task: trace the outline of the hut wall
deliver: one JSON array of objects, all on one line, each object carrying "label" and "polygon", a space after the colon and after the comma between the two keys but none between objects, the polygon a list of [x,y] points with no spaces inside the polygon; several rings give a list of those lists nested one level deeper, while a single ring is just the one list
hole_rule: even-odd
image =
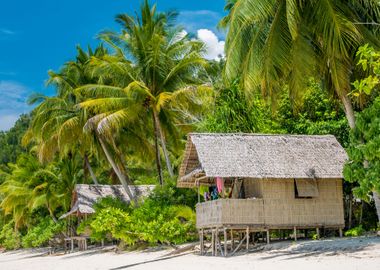
[{"label": "hut wall", "polygon": [[268,226],[311,226],[315,225],[322,226],[344,226],[343,197],[342,179],[331,179],[317,180],[317,184],[319,193],[318,197],[312,198],[295,198],[295,189],[294,180],[253,180],[261,182],[263,191],[265,223]]}]

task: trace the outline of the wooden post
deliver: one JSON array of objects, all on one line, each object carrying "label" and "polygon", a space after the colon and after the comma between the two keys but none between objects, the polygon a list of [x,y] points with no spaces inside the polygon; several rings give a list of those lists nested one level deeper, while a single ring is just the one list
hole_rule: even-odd
[{"label": "wooden post", "polygon": [[320,239],[320,234],[319,227],[316,228],[317,239]]},{"label": "wooden post", "polygon": [[71,252],[75,251],[74,250],[74,240],[75,239],[71,238]]},{"label": "wooden post", "polygon": [[227,228],[224,228],[224,255],[226,258],[227,254]]},{"label": "wooden post", "polygon": [[249,228],[247,225],[246,232],[246,239],[247,237],[246,242],[246,249],[248,252],[249,248]]},{"label": "wooden post", "polygon": [[343,233],[342,228],[339,228],[339,237],[342,238],[343,237]]},{"label": "wooden post", "polygon": [[218,256],[218,248],[219,240],[218,242],[219,235],[218,228],[216,228],[215,233],[215,256]]},{"label": "wooden post", "polygon": [[267,244],[270,244],[270,233],[269,228],[266,232],[267,238],[266,236],[267,240]]},{"label": "wooden post", "polygon": [[203,227],[200,231],[200,250],[202,256],[204,253],[204,230]]},{"label": "wooden post", "polygon": [[230,233],[231,243],[231,250],[235,249],[234,248],[234,244],[233,231],[234,230],[230,229]]},{"label": "wooden post", "polygon": [[294,233],[293,231],[294,236],[294,240],[297,241],[297,230],[295,226],[294,228]]},{"label": "wooden post", "polygon": [[212,252],[212,256],[215,256],[215,231],[213,230],[211,230],[212,235],[211,238],[211,244]]}]

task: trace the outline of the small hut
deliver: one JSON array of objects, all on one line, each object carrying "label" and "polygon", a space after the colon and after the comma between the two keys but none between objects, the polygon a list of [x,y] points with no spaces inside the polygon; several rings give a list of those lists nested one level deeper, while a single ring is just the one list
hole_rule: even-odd
[{"label": "small hut", "polygon": [[[99,199],[107,197],[119,198],[128,204],[131,200],[125,191],[122,185],[96,185],[80,184],[76,184],[73,193],[71,205],[71,210],[67,213],[60,217],[60,219],[73,215],[80,217],[85,217],[95,212],[93,206]],[[144,197],[148,196],[155,186],[153,185],[131,185],[130,188],[133,195],[139,197]]]},{"label": "small hut", "polygon": [[[269,230],[293,230],[293,237],[297,239],[297,230],[314,228],[319,236],[319,228],[338,229],[341,235],[344,224],[343,193],[342,183],[343,177],[342,173],[344,164],[347,159],[347,154],[334,136],[278,135],[244,134],[204,134],[194,133],[189,134],[177,184],[178,187],[195,188],[199,190],[205,190],[205,186],[212,190],[218,189],[218,199],[210,200],[207,190],[203,194],[198,194],[199,202],[196,206],[197,224],[200,235],[202,254],[204,250],[204,234],[211,234],[211,243],[213,255],[217,254],[219,249],[225,256],[230,248],[234,253],[234,235],[244,232],[245,236],[240,242],[239,247],[245,240],[247,249],[253,232],[266,232],[266,239],[269,244]],[[224,237],[224,249],[219,239],[220,232]],[[202,195],[206,198],[204,202],[199,201]]]}]

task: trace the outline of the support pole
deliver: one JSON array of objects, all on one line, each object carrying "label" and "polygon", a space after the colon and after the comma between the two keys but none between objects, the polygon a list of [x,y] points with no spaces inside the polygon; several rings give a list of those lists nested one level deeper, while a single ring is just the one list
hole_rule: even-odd
[{"label": "support pole", "polygon": [[200,241],[200,252],[202,256],[204,253],[204,234],[203,229],[200,229],[199,233]]},{"label": "support pole", "polygon": [[211,244],[212,252],[212,256],[215,256],[215,231],[213,230],[211,230],[212,235],[211,238]]},{"label": "support pole", "polygon": [[342,238],[343,237],[343,233],[342,228],[339,228],[339,237]]},{"label": "support pole", "polygon": [[316,229],[317,239],[320,239],[320,232],[318,226]]},{"label": "support pole", "polygon": [[226,258],[227,254],[227,228],[224,228],[224,255]]},{"label": "support pole", "polygon": [[294,236],[294,240],[297,241],[297,230],[295,226],[294,228],[294,233],[293,231]]},{"label": "support pole", "polygon": [[231,250],[235,249],[234,248],[234,244],[233,231],[234,230],[230,229],[230,233],[231,243]]},{"label": "support pole", "polygon": [[266,232],[267,244],[270,244],[270,233],[269,228]]},{"label": "support pole", "polygon": [[216,228],[215,233],[215,256],[218,256],[218,248],[219,240],[218,242],[219,235],[218,228]]},{"label": "support pole", "polygon": [[246,249],[248,252],[249,248],[249,228],[247,225],[246,232]]}]

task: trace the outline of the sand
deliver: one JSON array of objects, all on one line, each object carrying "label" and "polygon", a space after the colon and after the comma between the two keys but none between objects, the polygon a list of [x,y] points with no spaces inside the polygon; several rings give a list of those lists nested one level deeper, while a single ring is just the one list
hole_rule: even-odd
[{"label": "sand", "polygon": [[163,257],[171,250],[152,250],[133,252],[125,252],[117,254],[109,249],[95,249],[84,252],[78,252],[64,255],[60,254],[46,255],[46,249],[22,250],[0,253],[0,270],[38,270],[63,269],[67,270],[84,269],[88,270],[97,269],[107,269],[111,270],[126,269],[183,270],[223,269],[292,270],[303,269],[312,270],[316,269],[320,270],[329,269],[337,270],[342,269],[346,270],[357,269],[365,270],[380,269],[380,237],[361,237],[357,238],[334,239],[315,241],[279,242],[263,247],[258,250],[249,253],[243,252],[235,256],[225,258],[221,257],[199,256],[196,251],[178,255],[168,258]]}]

